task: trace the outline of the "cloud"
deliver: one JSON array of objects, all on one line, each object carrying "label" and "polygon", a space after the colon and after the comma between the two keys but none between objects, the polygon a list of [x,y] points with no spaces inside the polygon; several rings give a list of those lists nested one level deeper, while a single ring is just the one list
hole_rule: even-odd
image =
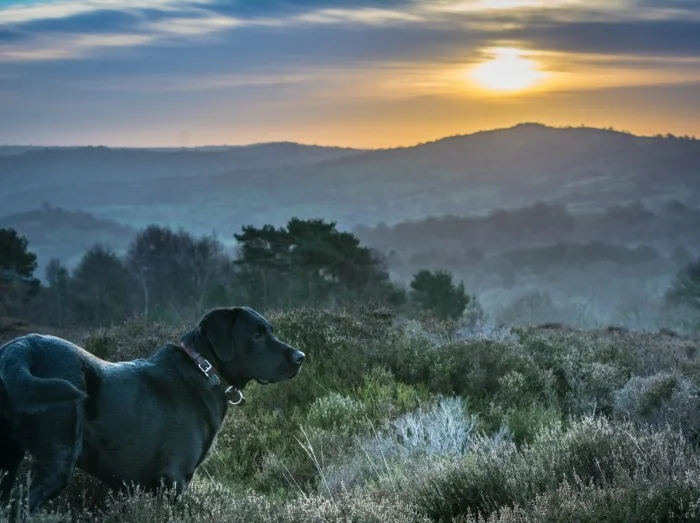
[{"label": "cloud", "polygon": [[78,81],[71,84],[77,89],[91,91],[112,91],[166,93],[213,91],[251,88],[282,87],[318,80],[321,78],[308,74],[218,74],[191,76],[187,75],[125,75],[117,79],[85,81]]},{"label": "cloud", "polygon": [[0,62],[25,62],[55,60],[79,58],[100,49],[130,47],[147,44],[154,40],[151,36],[140,34],[79,34],[64,37],[57,41],[53,38],[36,38],[31,43],[13,44],[0,46]]},{"label": "cloud", "polygon": [[[505,102],[477,97],[464,77],[471,66],[488,58],[490,48],[502,46],[522,47],[556,80],[547,86],[547,95],[559,99],[566,93],[585,104],[607,89],[662,85],[658,90],[645,90],[647,101],[670,86],[696,81],[700,70],[700,2],[676,0],[279,0],[98,0],[50,2],[0,7],[0,121],[21,122],[25,133],[71,128],[109,129],[154,121],[168,129],[186,122],[221,131],[241,121],[258,126],[286,125],[285,130],[303,129],[312,135],[312,126],[352,119],[352,126],[360,126],[357,114],[376,125],[383,107],[406,107],[414,101],[421,106],[407,112],[403,125],[416,124],[416,136],[422,132],[421,121],[439,103],[423,104],[426,94],[445,101],[445,118],[457,114],[460,102],[484,119],[491,113],[477,107],[497,107],[505,119],[508,107],[532,102],[534,94]],[[402,122],[401,110],[390,115]],[[437,122],[431,133],[442,133]]]},{"label": "cloud", "polygon": [[560,51],[610,54],[673,55],[693,56],[700,53],[700,20],[676,20],[608,22],[583,22],[555,23],[545,20],[531,22],[526,27],[512,31],[512,37],[525,40],[533,47],[547,49],[556,49]]},{"label": "cloud", "polygon": [[[368,34],[380,27],[384,30],[408,28],[403,45],[415,50],[431,40],[444,41],[446,32],[458,46],[463,39],[520,40],[532,46],[576,52],[625,52],[694,54],[700,47],[700,11],[695,2],[676,0],[665,2],[658,0],[541,0],[394,0],[379,2],[360,0],[336,0],[228,2],[209,0],[90,0],[18,5],[0,9],[0,19],[4,27],[0,35],[0,45],[10,47],[0,53],[0,60],[83,58],[105,47],[127,47],[157,43],[162,41],[187,43],[193,38],[217,35],[231,37],[231,32],[247,28],[266,28],[270,31],[287,32],[311,27],[336,26],[364,31]],[[80,37],[85,34],[112,34],[108,45],[96,45],[94,49],[80,47]],[[422,37],[429,31],[430,38],[413,39],[412,30]]]}]

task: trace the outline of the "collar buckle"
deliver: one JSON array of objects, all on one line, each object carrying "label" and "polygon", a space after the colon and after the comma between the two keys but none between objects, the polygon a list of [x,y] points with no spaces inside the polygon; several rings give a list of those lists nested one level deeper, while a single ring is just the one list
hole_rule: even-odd
[{"label": "collar buckle", "polygon": [[232,392],[236,393],[238,395],[238,399],[235,401],[228,399],[229,404],[236,406],[243,404],[245,402],[245,398],[241,390],[232,386],[230,386],[224,391],[227,395]]},{"label": "collar buckle", "polygon": [[[197,364],[199,368],[208,378],[209,376],[209,372],[213,367],[211,363],[207,360],[202,358],[202,362]],[[204,366],[202,365],[206,365],[206,367]]]},{"label": "collar buckle", "polygon": [[207,378],[212,385],[213,386],[223,385],[225,388],[224,394],[235,393],[237,396],[235,401],[227,398],[229,404],[236,406],[244,404],[245,398],[241,390],[228,384],[224,378],[219,376],[215,368],[210,362],[195,351],[189,348],[181,341],[180,346],[190,357],[200,370]]}]

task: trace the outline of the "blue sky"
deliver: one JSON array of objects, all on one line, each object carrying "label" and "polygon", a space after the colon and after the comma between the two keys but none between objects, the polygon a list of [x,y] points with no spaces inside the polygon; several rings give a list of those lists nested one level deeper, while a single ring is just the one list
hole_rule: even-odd
[{"label": "blue sky", "polygon": [[235,144],[277,140],[369,147],[405,145],[449,135],[534,121],[558,125],[612,126],[644,134],[667,133],[700,135],[700,0],[386,0],[378,3],[367,0],[198,0],[78,0],[33,1],[0,0],[0,143],[49,144],[166,145]]}]

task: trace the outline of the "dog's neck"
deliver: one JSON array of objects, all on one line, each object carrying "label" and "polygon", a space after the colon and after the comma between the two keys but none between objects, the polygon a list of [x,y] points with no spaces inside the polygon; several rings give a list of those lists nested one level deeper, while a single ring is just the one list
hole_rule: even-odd
[{"label": "dog's neck", "polygon": [[220,363],[214,352],[210,343],[201,333],[198,328],[184,334],[180,339],[180,343],[195,351],[218,368]]},{"label": "dog's neck", "polygon": [[242,405],[245,401],[242,390],[248,380],[236,377],[232,380],[222,374],[220,370],[221,364],[216,355],[209,341],[196,329],[187,333],[181,337],[180,344],[181,349],[185,352],[206,378],[220,386],[226,392],[229,402],[233,405]]}]

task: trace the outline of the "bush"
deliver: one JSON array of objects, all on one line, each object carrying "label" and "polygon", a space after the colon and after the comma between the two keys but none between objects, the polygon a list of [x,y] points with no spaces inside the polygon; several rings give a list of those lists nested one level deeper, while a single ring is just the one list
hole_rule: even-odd
[{"label": "bush", "polygon": [[530,406],[510,409],[498,417],[507,428],[516,444],[531,443],[541,431],[555,427],[563,423],[561,411],[555,408],[547,407],[538,404],[534,404]]},{"label": "bush", "polygon": [[[436,347],[410,343],[399,346],[390,365],[397,378],[410,384],[425,384],[430,392],[447,396],[456,395],[465,397],[475,410],[486,409],[491,401],[500,394],[514,406],[529,404],[534,401],[543,401],[546,395],[544,377],[533,358],[523,350],[522,345],[512,342],[499,342],[488,340],[476,340],[472,341],[456,341]],[[511,384],[502,378],[513,372],[518,372],[524,377],[517,394],[510,394],[503,389]]]},{"label": "bush", "polygon": [[140,316],[132,316],[121,324],[112,327],[95,329],[86,335],[82,341],[84,348],[93,354],[106,360],[115,362],[132,360],[138,358],[146,358],[152,355],[167,342],[179,343],[181,336],[185,333],[185,329],[177,330],[165,324],[148,320]]},{"label": "bush", "polygon": [[[537,436],[532,444],[526,445],[518,452],[514,445],[502,441],[476,449],[464,458],[436,461],[419,472],[403,491],[404,498],[416,501],[433,521],[450,521],[459,516],[490,518],[506,507],[528,507],[537,502],[538,497],[555,491],[565,482],[574,485],[589,485],[595,488],[615,488],[619,485],[643,488],[653,485],[657,489],[666,489],[671,485],[683,484],[690,477],[700,477],[700,465],[697,454],[680,434],[667,429],[660,431],[638,428],[630,424],[613,424],[602,419],[587,418],[573,424],[566,432],[560,427],[546,429]],[[664,498],[667,505],[676,504],[676,514],[697,497],[689,495],[690,489],[686,489],[678,499],[670,495]]]},{"label": "bush", "polygon": [[584,523],[597,523],[602,521],[638,523],[653,521],[696,521],[700,515],[696,495],[700,480],[696,472],[686,478],[673,477],[667,484],[637,475],[620,479],[621,484],[614,486],[601,486],[565,481],[555,489],[538,495],[529,503],[512,507],[507,506],[497,513],[488,518],[480,517],[466,517],[456,519],[461,522],[488,523],[568,523],[574,521]]},{"label": "bush", "polygon": [[392,424],[393,442],[396,449],[405,454],[447,454],[460,455],[464,454],[469,450],[473,434],[478,423],[475,416],[467,416],[463,402],[460,398],[443,398],[430,409],[423,409],[404,415]]},{"label": "bush", "polygon": [[683,431],[688,436],[696,436],[700,427],[700,398],[697,387],[685,377],[666,372],[662,372],[648,377],[633,376],[615,395],[615,412],[619,416],[628,418],[637,423],[649,423],[659,427],[668,424]]},{"label": "bush", "polygon": [[331,393],[318,399],[312,403],[307,416],[307,421],[311,426],[323,429],[328,429],[343,432],[352,432],[363,425],[366,409],[363,403],[356,399],[342,395],[336,392]]},{"label": "bush", "polygon": [[[482,444],[485,437],[478,428],[477,417],[467,414],[463,399],[453,397],[440,399],[413,412],[407,413],[387,425],[384,429],[356,439],[353,447],[348,449],[339,461],[330,463],[323,471],[325,482],[329,489],[336,490],[343,486],[364,487],[379,481],[392,481],[396,477],[404,477],[408,474],[419,469],[424,461],[447,456],[460,456],[470,452],[473,446]],[[508,431],[502,430],[491,437],[498,441],[508,438]]]}]

